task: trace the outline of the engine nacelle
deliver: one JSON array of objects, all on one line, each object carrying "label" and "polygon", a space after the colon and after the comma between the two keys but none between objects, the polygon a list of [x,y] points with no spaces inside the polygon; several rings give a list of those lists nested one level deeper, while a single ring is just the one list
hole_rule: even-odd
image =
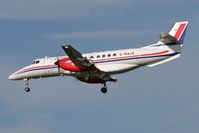
[{"label": "engine nacelle", "polygon": [[55,64],[58,64],[62,69],[74,72],[79,72],[83,71],[87,69],[86,67],[79,67],[74,64],[69,58],[65,58],[60,60]]}]

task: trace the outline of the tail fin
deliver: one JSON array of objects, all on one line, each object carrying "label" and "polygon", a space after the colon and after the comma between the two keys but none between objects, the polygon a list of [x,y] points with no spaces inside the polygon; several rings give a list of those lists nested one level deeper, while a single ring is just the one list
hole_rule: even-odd
[{"label": "tail fin", "polygon": [[177,42],[179,42],[179,44],[183,44],[185,35],[186,33],[188,22],[189,21],[186,21],[182,22],[176,22],[169,32],[168,34],[173,37],[174,37]]},{"label": "tail fin", "polygon": [[189,22],[187,21],[183,21],[181,22],[176,22],[173,26],[169,32],[170,33],[161,33],[160,36],[160,41],[158,43],[154,44],[144,47],[144,48],[151,47],[156,47],[168,45],[166,46],[172,46],[177,45],[179,47],[179,51],[180,50],[184,42],[184,40],[187,28]]},{"label": "tail fin", "polygon": [[181,50],[183,45],[186,32],[188,24],[188,21],[184,21],[182,22],[176,22],[169,32],[170,33],[164,33],[160,35],[160,43],[164,43],[162,44],[167,46],[172,50],[178,53],[181,53]]},{"label": "tail fin", "polygon": [[170,33],[162,33],[160,36],[160,41],[157,43],[146,47],[155,47],[169,49],[169,51],[171,51],[173,55],[170,57],[166,59],[159,62],[154,63],[147,66],[151,67],[162,64],[169,61],[179,58],[181,54],[181,50],[184,42],[184,39],[186,32],[188,24],[188,21],[183,21],[185,22],[176,22],[169,32]]}]

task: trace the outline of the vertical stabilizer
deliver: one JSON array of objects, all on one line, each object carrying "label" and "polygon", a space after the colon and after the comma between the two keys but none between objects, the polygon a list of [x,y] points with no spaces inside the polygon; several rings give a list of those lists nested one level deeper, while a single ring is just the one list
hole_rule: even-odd
[{"label": "vertical stabilizer", "polygon": [[184,21],[182,22],[176,22],[169,32],[169,36],[170,35],[176,39],[176,41],[177,41],[181,44],[183,44],[185,35],[186,34],[187,24],[188,26],[188,21]]}]

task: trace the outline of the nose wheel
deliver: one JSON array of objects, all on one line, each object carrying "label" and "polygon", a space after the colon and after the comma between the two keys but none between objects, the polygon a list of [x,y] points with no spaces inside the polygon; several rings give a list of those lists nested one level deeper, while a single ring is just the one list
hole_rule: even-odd
[{"label": "nose wheel", "polygon": [[106,83],[104,83],[104,87],[101,88],[101,92],[104,94],[108,93],[107,92],[107,88]]},{"label": "nose wheel", "polygon": [[26,88],[25,86],[25,92],[29,93],[30,91],[29,84],[28,80],[29,81],[28,79],[24,79],[25,83]]},{"label": "nose wheel", "polygon": [[28,92],[26,93],[30,92],[30,88],[29,87],[25,87],[25,92]]}]

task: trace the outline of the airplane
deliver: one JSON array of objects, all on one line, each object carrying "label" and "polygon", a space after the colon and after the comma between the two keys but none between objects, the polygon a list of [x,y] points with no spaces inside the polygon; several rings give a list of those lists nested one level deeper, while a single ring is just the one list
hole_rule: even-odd
[{"label": "airplane", "polygon": [[59,76],[70,76],[74,77],[83,82],[94,84],[102,84],[101,92],[105,94],[107,91],[107,82],[117,82],[117,80],[113,75],[119,74],[131,71],[144,66],[149,67],[153,67],[170,61],[176,59],[180,57],[188,24],[188,21],[184,21],[180,22],[176,22],[168,33],[160,33],[160,39],[157,43],[147,46],[139,48],[118,50],[82,54],[70,45],[62,45],[62,47],[65,52],[68,56],[51,57],[47,57],[34,60],[32,64],[25,67],[17,71],[8,77],[11,80],[25,80],[25,92],[30,92],[29,84],[29,80],[32,79],[45,78]]}]

